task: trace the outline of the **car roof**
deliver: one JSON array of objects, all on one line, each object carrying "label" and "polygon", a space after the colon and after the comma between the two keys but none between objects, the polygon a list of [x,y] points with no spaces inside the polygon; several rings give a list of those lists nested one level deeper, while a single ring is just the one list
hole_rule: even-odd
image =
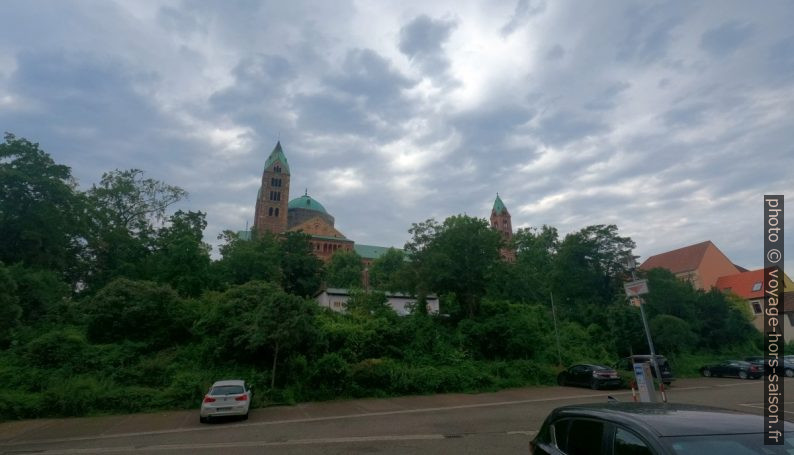
[{"label": "car roof", "polygon": [[[764,429],[762,416],[725,409],[698,405],[659,403],[629,403],[604,403],[566,406],[555,409],[552,413],[555,419],[567,417],[591,417],[632,427],[640,426],[658,436],[686,436],[761,433]],[[794,424],[785,421],[784,431],[794,431]]]},{"label": "car roof", "polygon": [[213,383],[212,387],[221,386],[244,386],[245,384],[246,383],[242,380],[220,380],[222,381],[217,381]]},{"label": "car roof", "polygon": [[[642,355],[632,355],[625,358],[640,359],[650,359],[651,355],[644,354]],[[654,356],[658,359],[662,359],[666,360],[666,357],[663,355],[657,354]]]}]

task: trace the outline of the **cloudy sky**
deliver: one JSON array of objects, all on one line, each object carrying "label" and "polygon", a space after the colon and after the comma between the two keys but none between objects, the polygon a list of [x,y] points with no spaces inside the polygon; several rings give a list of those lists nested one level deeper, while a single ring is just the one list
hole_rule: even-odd
[{"label": "cloudy sky", "polygon": [[[563,2],[515,0],[499,2],[447,1],[127,1],[5,1],[0,19],[0,128],[38,142],[59,162],[69,165],[85,189],[109,169],[142,168],[150,176],[185,188],[191,195],[181,208],[208,212],[208,242],[224,229],[243,229],[252,218],[263,163],[279,137],[292,169],[291,198],[301,195],[305,188],[335,216],[337,228],[358,243],[402,247],[411,223],[460,213],[488,217],[497,191],[512,214],[514,228],[550,224],[564,234],[591,224],[614,223],[637,242],[642,257],[710,239],[735,262],[746,267],[762,266],[762,194],[794,194],[794,6],[789,2]],[[786,269],[794,273],[794,245]]]}]

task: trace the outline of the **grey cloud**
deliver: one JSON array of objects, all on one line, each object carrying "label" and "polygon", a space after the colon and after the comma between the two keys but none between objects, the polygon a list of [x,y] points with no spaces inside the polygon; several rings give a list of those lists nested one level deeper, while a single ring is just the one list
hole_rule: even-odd
[{"label": "grey cloud", "polygon": [[340,70],[324,78],[323,82],[327,89],[320,93],[302,94],[297,97],[295,106],[299,115],[299,124],[301,128],[316,128],[327,131],[334,131],[377,136],[382,140],[393,138],[399,131],[401,124],[410,119],[415,108],[412,102],[405,98],[402,91],[413,86],[416,82],[404,76],[391,66],[390,62],[372,50],[364,49],[353,49],[348,51],[344,62]]},{"label": "grey cloud", "polygon": [[534,134],[546,143],[554,145],[563,145],[575,140],[581,139],[593,134],[606,132],[610,128],[602,122],[571,111],[559,111],[541,119],[539,127],[534,129]]},{"label": "grey cloud", "polygon": [[748,24],[741,24],[737,22],[728,22],[705,32],[701,37],[700,47],[715,56],[723,56],[733,52],[750,38],[754,31],[753,27]]},{"label": "grey cloud", "polygon": [[182,36],[186,36],[194,32],[201,31],[206,31],[205,26],[196,15],[186,11],[167,6],[161,8],[158,13],[158,21],[163,28]]},{"label": "grey cloud", "polygon": [[666,125],[673,127],[681,127],[679,126],[693,127],[702,122],[706,113],[711,107],[710,103],[700,102],[695,102],[682,107],[671,109],[664,114],[664,121]]},{"label": "grey cloud", "polygon": [[354,96],[359,96],[363,98],[365,107],[371,110],[374,115],[384,115],[390,118],[389,113],[400,113],[408,108],[408,104],[402,94],[402,90],[412,87],[416,82],[404,76],[391,66],[390,62],[372,50],[366,49],[356,49],[348,51],[340,74],[328,77],[327,82],[329,86]]},{"label": "grey cloud", "polygon": [[502,27],[501,32],[502,36],[507,36],[511,34],[516,30],[527,23],[532,16],[542,13],[545,9],[546,5],[545,1],[540,0],[533,3],[531,0],[518,0],[513,14],[510,20]]},{"label": "grey cloud", "polygon": [[298,115],[298,128],[307,131],[346,134],[374,134],[373,126],[368,122],[364,113],[356,107],[354,100],[338,95],[321,93],[296,96],[295,105]]},{"label": "grey cloud", "polygon": [[[496,105],[484,108],[480,110],[463,113],[451,119],[451,124],[461,136],[461,145],[456,153],[460,161],[468,159],[477,165],[480,170],[492,173],[497,173],[513,166],[516,159],[515,152],[509,149],[504,140],[520,131],[521,127],[533,119],[536,115],[533,109],[518,105]],[[524,154],[523,159],[529,159],[528,154]]]},{"label": "grey cloud", "polygon": [[546,60],[552,61],[562,59],[565,54],[565,49],[560,45],[556,43],[546,54]]},{"label": "grey cloud", "polygon": [[618,47],[617,60],[622,61],[638,61],[644,63],[655,61],[666,56],[670,42],[673,29],[682,22],[681,14],[665,5],[654,5],[650,6],[632,6],[624,13],[629,24],[628,30]]},{"label": "grey cloud", "polygon": [[618,96],[632,86],[627,82],[616,82],[608,87],[591,100],[585,103],[584,107],[589,110],[608,110],[614,108],[616,105]]},{"label": "grey cloud", "polygon": [[296,73],[290,62],[281,56],[264,54],[252,54],[241,59],[232,71],[234,83],[228,87],[209,96],[209,106],[214,113],[252,127],[268,126],[273,130],[285,130],[289,124],[288,116],[289,102],[286,94],[288,85]]},{"label": "grey cloud", "polygon": [[778,41],[769,48],[767,61],[769,68],[774,76],[773,79],[781,78],[789,80],[794,79],[794,35],[779,41]]},{"label": "grey cloud", "polygon": [[449,61],[443,49],[443,45],[451,35],[452,31],[457,27],[457,22],[450,20],[441,20],[433,19],[426,15],[420,15],[402,27],[400,31],[399,48],[401,52],[419,65],[427,74],[437,76],[443,74],[449,66]]}]

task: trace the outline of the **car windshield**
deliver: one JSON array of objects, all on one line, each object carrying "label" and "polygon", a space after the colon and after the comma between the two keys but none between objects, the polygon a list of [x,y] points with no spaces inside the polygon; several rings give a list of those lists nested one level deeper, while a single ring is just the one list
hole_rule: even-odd
[{"label": "car windshield", "polygon": [[211,389],[210,395],[231,395],[242,394],[244,391],[242,386],[236,385],[227,385],[225,386],[216,386]]},{"label": "car windshield", "polygon": [[764,433],[727,435],[719,435],[676,437],[661,438],[669,443],[675,453],[679,455],[697,455],[709,453],[724,455],[762,455],[782,453],[791,453],[794,449],[794,433],[788,432],[784,435],[785,445],[781,446],[764,446]]}]

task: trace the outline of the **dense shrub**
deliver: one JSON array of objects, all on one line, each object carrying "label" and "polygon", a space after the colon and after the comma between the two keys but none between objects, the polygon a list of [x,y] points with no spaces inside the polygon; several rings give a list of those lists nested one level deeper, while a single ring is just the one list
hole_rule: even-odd
[{"label": "dense shrub", "polygon": [[87,344],[82,334],[76,330],[63,329],[43,334],[28,344],[26,351],[26,358],[31,365],[43,368],[67,368],[76,371],[81,371],[85,365],[85,355]]},{"label": "dense shrub", "polygon": [[183,340],[187,337],[192,318],[182,300],[170,287],[144,281],[134,281],[122,278],[110,283],[85,303],[84,310],[87,322],[87,334],[92,341],[101,342],[116,342],[124,340],[144,341],[158,347],[166,346]]}]

